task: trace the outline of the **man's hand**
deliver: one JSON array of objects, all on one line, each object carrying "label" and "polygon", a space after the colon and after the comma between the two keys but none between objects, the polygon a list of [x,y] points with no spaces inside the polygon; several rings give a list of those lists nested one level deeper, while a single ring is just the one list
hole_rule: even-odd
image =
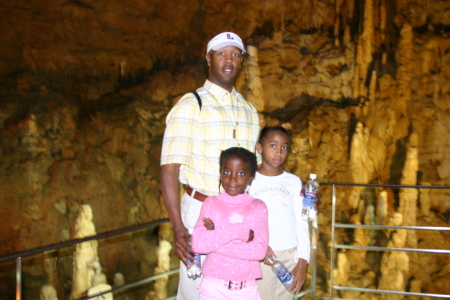
[{"label": "man's hand", "polygon": [[179,257],[186,265],[189,269],[190,265],[187,260],[188,258],[194,261],[194,257],[187,251],[193,252],[191,247],[188,243],[189,232],[182,222],[180,207],[180,191],[178,178],[179,172],[180,164],[166,164],[161,166],[161,192],[167,210],[174,235],[174,240],[176,252]]},{"label": "man's hand", "polygon": [[294,281],[291,285],[290,291],[294,293],[294,294],[299,293],[302,288],[306,278],[306,270],[307,264],[306,260],[302,259],[299,259],[297,264],[291,273],[294,277]]},{"label": "man's hand", "polygon": [[188,243],[190,237],[188,230],[188,229],[183,226],[179,228],[173,228],[174,236],[174,240],[176,252],[180,259],[184,262],[187,267],[188,268],[192,267],[191,266],[187,260],[188,259],[189,259],[195,263],[196,263],[196,261],[193,256],[194,252],[192,248]]}]

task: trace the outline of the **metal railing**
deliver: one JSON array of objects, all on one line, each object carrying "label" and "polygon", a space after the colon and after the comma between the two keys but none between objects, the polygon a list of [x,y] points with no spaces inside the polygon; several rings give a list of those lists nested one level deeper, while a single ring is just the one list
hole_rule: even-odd
[{"label": "metal railing", "polygon": [[317,230],[317,217],[310,222],[311,226],[311,233],[310,237],[311,241],[311,254],[310,258],[311,276],[311,280],[310,287],[308,290],[302,291],[294,296],[294,299],[298,299],[301,298],[306,295],[311,295],[311,299],[314,300],[317,298],[315,296],[316,292],[316,288],[317,266],[317,243],[318,239]]},{"label": "metal railing", "polygon": [[[105,238],[133,232],[144,229],[157,227],[164,223],[168,223],[168,218],[156,221],[142,224],[102,233],[84,238],[71,240],[66,242],[58,243],[19,252],[0,257],[0,263],[2,262],[14,260],[16,261],[16,300],[22,300],[22,258],[34,255],[56,250],[89,241],[98,240]],[[78,300],[85,299],[89,299],[97,297],[107,293],[110,293],[126,289],[153,281],[163,276],[167,276],[173,274],[178,273],[179,269],[175,269],[164,273],[159,274],[143,279],[128,283],[118,287],[115,287],[110,290],[93,295],[92,296],[79,298]],[[176,299],[174,298],[168,298],[167,300],[172,299]]]},{"label": "metal railing", "polygon": [[[359,246],[340,244],[336,244],[335,237],[336,228],[353,229],[360,228],[370,230],[396,229],[419,230],[450,231],[450,227],[414,226],[394,226],[372,225],[346,224],[340,224],[336,223],[336,186],[365,187],[375,188],[379,187],[384,188],[446,189],[450,189],[450,186],[417,186],[395,185],[360,184],[340,183],[322,183],[321,186],[332,186],[332,217],[331,240],[331,260],[329,293],[331,299],[333,296],[333,291],[344,290],[365,293],[390,294],[409,296],[419,296],[450,299],[450,295],[425,293],[419,293],[373,289],[334,285],[333,270],[335,269],[336,249],[348,249],[372,251],[394,251],[417,252],[446,254],[450,254],[450,250],[410,248],[377,247],[369,246]],[[66,242],[45,246],[0,257],[0,262],[16,260],[16,300],[22,300],[22,258],[75,245],[84,242],[110,237],[143,229],[156,227],[168,222],[168,218],[157,221],[124,228],[99,234],[80,239],[71,240]],[[317,244],[318,240],[317,229],[317,217],[311,224],[311,256],[310,263],[311,281],[309,289],[294,295],[294,299],[298,299],[309,294],[311,299],[316,299],[317,257]],[[95,298],[104,294],[121,291],[152,282],[164,276],[168,276],[179,273],[179,269],[174,269],[167,272],[155,275],[142,279],[134,281],[88,297],[79,298],[78,300]],[[174,300],[177,296],[172,296],[163,300]]]},{"label": "metal railing", "polygon": [[332,299],[334,290],[352,291],[365,293],[388,294],[408,296],[419,296],[437,298],[443,298],[450,299],[450,294],[419,293],[415,292],[385,290],[364,288],[359,288],[347,286],[338,286],[334,285],[333,272],[335,268],[336,253],[336,249],[349,249],[371,251],[395,251],[416,252],[440,254],[450,254],[450,250],[438,249],[406,248],[386,247],[364,246],[347,245],[341,244],[336,244],[335,237],[335,232],[336,228],[356,229],[359,228],[370,230],[396,229],[413,230],[448,231],[450,231],[450,227],[426,226],[395,226],[373,225],[346,224],[336,223],[336,198],[337,200],[336,186],[364,187],[377,188],[394,188],[435,189],[450,189],[450,186],[432,186],[410,185],[392,185],[370,184],[333,183],[323,183],[322,186],[332,186],[332,217],[331,240],[331,258],[330,279],[329,294]]},{"label": "metal railing", "polygon": [[[22,300],[22,258],[29,257],[33,255],[40,254],[50,251],[58,250],[62,248],[73,246],[81,243],[116,236],[123,234],[135,232],[144,229],[154,228],[168,222],[168,219],[163,219],[158,221],[147,223],[106,232],[84,238],[71,240],[70,241],[49,245],[15,253],[0,257],[0,263],[3,262],[15,260],[16,262],[16,287],[15,300]],[[317,251],[317,218],[311,222],[311,257],[310,262],[312,278],[310,288],[295,295],[294,298],[297,299],[309,294],[311,295],[311,299],[315,299]],[[96,298],[104,294],[118,292],[126,290],[152,282],[162,277],[179,273],[179,268],[138,280],[130,282],[120,286],[114,287],[109,290],[92,295],[79,298],[76,300],[82,300]],[[176,300],[176,295],[163,299],[166,300]]]}]

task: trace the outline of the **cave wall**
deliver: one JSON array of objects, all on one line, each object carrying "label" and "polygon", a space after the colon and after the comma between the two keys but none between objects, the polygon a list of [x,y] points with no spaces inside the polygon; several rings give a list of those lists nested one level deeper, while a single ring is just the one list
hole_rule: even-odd
[{"label": "cave wall", "polygon": [[[410,184],[450,185],[450,1],[398,0],[334,1],[330,0],[274,1],[152,1],[129,0],[125,1],[18,1],[0,3],[0,22],[3,32],[0,47],[0,214],[0,255],[66,240],[73,237],[73,224],[82,204],[91,204],[97,233],[167,217],[159,194],[159,157],[165,117],[172,106],[185,93],[201,85],[206,77],[205,51],[208,40],[219,32],[229,30],[238,33],[250,48],[235,87],[259,109],[261,118],[269,125],[290,122],[293,128],[293,145],[285,167],[305,180],[311,172],[317,173],[321,182],[393,183],[400,184],[407,175]],[[412,206],[419,209],[414,219],[416,223],[440,225],[448,223],[450,191],[430,192],[428,206],[419,208],[418,197],[412,199]],[[353,222],[364,222],[364,213],[354,214],[366,209],[362,189],[354,189],[343,194],[339,208]],[[325,190],[319,219],[322,236],[329,236],[331,210],[329,193]],[[449,280],[428,277],[421,279],[425,287],[445,291],[450,285]],[[103,263],[113,264],[119,256],[128,262],[139,259],[125,250],[105,254]],[[450,263],[433,261],[430,270],[444,279]],[[386,223],[400,205],[398,198],[388,193],[389,212]],[[448,248],[449,237],[442,233],[435,238]],[[329,261],[325,249],[319,258],[324,269]],[[415,150],[418,158],[408,160],[407,155]],[[417,267],[404,272],[411,278]],[[412,168],[417,177],[405,174]],[[367,273],[368,267],[354,270]],[[415,240],[428,241],[428,235]],[[413,259],[409,265],[419,265]]]}]

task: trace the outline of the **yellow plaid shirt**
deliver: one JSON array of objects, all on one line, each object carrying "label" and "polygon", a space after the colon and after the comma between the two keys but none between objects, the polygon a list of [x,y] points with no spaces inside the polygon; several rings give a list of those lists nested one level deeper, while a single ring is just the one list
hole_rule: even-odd
[{"label": "yellow plaid shirt", "polygon": [[[231,93],[207,80],[203,87],[197,90],[202,100],[201,112],[196,97],[191,93],[184,95],[176,105],[172,108],[167,117],[161,155],[161,165],[173,163],[181,163],[179,181],[207,195],[219,195],[219,159],[221,151],[234,146],[240,146],[254,152],[260,130],[258,113],[254,106],[245,100],[242,95],[233,88]],[[236,127],[236,138],[233,137],[233,131]]]}]

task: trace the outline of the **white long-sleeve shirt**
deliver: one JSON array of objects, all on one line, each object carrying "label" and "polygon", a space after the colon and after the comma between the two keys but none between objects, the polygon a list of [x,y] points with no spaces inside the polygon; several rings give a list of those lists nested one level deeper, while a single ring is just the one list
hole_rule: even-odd
[{"label": "white long-sleeve shirt", "polygon": [[310,247],[309,226],[308,222],[302,219],[302,200],[300,196],[302,185],[301,179],[297,176],[288,172],[284,172],[280,175],[276,176],[266,176],[256,172],[256,176],[250,186],[249,195],[254,198],[264,201],[268,209],[269,237],[269,246],[274,250],[283,250],[297,247],[296,260],[300,258],[304,259],[309,263],[310,255]]}]

